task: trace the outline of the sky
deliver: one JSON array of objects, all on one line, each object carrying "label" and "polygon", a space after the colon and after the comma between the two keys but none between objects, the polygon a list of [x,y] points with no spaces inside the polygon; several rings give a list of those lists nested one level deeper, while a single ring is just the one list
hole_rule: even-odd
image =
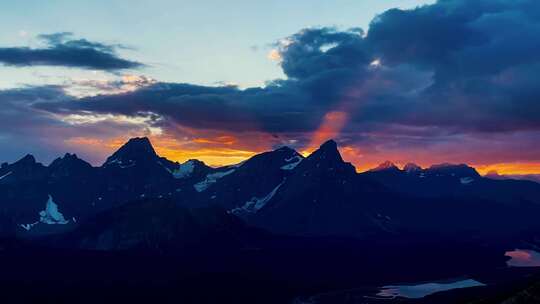
[{"label": "sky", "polygon": [[215,166],[236,163],[261,152],[287,144],[306,155],[330,137],[336,140],[344,157],[362,171],[388,160],[403,165],[411,161],[426,167],[436,163],[469,163],[484,173],[495,171],[501,174],[540,174],[540,88],[537,77],[540,67],[540,3],[534,0],[351,0],[243,1],[103,0],[89,1],[29,0],[0,3],[0,108],[0,161],[12,162],[30,152],[45,164],[66,152],[72,152],[97,165],[131,136],[149,136],[160,155],[182,162],[195,157]]}]

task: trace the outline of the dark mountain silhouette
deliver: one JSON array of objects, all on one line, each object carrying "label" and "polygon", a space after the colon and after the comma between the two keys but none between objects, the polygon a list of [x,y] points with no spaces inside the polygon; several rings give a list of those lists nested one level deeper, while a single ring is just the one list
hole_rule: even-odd
[{"label": "dark mountain silhouette", "polygon": [[363,235],[372,233],[379,230],[376,224],[372,222],[368,213],[367,197],[360,194],[368,195],[380,187],[373,182],[359,179],[352,165],[343,161],[334,141],[328,141],[298,165],[289,177],[271,195],[265,207],[252,217],[249,222],[274,232],[301,235]]},{"label": "dark mountain silhouette", "polygon": [[[464,233],[472,230],[494,238],[498,232],[507,237],[538,227],[531,214],[540,210],[540,185],[532,182],[509,180],[493,180],[480,176],[475,169],[465,165],[442,164],[423,169],[411,163],[402,170],[389,161],[373,170],[358,174],[352,165],[343,161],[335,142],[330,140],[306,158],[287,146],[257,155],[240,164],[218,168],[212,168],[197,160],[190,160],[182,164],[170,161],[157,155],[148,138],[133,138],[120,148],[100,167],[94,167],[70,153],[46,166],[40,164],[30,155],[15,163],[3,165],[0,171],[0,185],[1,213],[19,226],[15,230],[21,236],[60,232],[73,229],[98,214],[134,201],[149,199],[166,200],[187,208],[218,207],[250,224],[276,233],[300,235],[371,237],[375,235],[393,235],[415,232],[430,233],[435,231]],[[50,195],[56,208],[69,223],[51,225],[40,222],[41,212],[46,210]],[[502,230],[500,222],[507,222]]]},{"label": "dark mountain silhouette", "polygon": [[199,201],[220,205],[238,216],[246,216],[256,212],[263,207],[270,194],[281,185],[296,167],[303,161],[303,157],[295,151],[287,147],[283,147],[274,151],[259,154],[244,162],[235,166],[227,167],[216,173],[215,183],[207,183],[213,179],[206,179],[194,186],[199,190]]}]

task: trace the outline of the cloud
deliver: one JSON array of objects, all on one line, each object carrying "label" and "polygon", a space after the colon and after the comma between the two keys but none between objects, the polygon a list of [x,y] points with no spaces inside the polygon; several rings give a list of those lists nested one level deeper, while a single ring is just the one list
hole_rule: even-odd
[{"label": "cloud", "polygon": [[0,63],[9,66],[25,67],[32,66],[60,66],[64,67],[111,71],[115,71],[139,68],[143,66],[141,63],[120,58],[115,50],[126,47],[116,44],[107,44],[91,41],[84,39],[76,39],[72,38],[72,33],[63,32],[58,33],[38,35],[38,39],[44,42],[45,46],[41,48],[17,47],[6,47],[0,48]]},{"label": "cloud", "polygon": [[[367,32],[357,29],[342,30],[330,27],[304,29],[275,43],[272,58],[277,59],[287,78],[269,82],[265,87],[243,89],[233,86],[202,86],[190,84],[150,82],[127,91],[82,98],[41,99],[30,104],[32,110],[62,118],[111,115],[119,117],[158,117],[147,122],[152,128],[160,128],[166,135],[206,140],[206,144],[217,142],[209,139],[236,134],[236,138],[245,139],[245,134],[267,134],[261,139],[270,143],[293,142],[299,149],[314,146],[326,136],[334,136],[353,151],[360,151],[358,162],[371,163],[382,157],[406,160],[446,161],[485,163],[491,161],[502,163],[517,160],[524,162],[540,160],[540,146],[536,143],[540,133],[540,47],[540,2],[533,0],[440,0],[434,4],[408,10],[394,9],[384,12],[373,20]],[[75,45],[107,53],[114,51],[115,46],[78,41]],[[51,46],[67,43],[63,34],[45,37]],[[332,113],[343,113],[335,122]]]}]

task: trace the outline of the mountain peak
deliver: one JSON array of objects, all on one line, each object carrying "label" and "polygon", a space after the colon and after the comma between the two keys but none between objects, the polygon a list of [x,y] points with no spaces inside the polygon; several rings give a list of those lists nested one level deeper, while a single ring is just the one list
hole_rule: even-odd
[{"label": "mountain peak", "polygon": [[133,146],[142,147],[153,150],[153,147],[148,137],[134,137],[136,138],[132,138],[123,146]]},{"label": "mountain peak", "polygon": [[68,168],[74,168],[79,167],[90,168],[91,166],[90,164],[85,161],[81,159],[75,154],[66,153],[63,157],[60,157],[56,159],[51,163],[49,167],[53,169]]},{"label": "mountain peak", "polygon": [[30,154],[29,153],[15,163],[17,164],[35,164],[36,162],[36,160],[34,156]]},{"label": "mountain peak", "polygon": [[113,155],[109,157],[105,163],[105,165],[110,165],[116,163],[122,165],[129,165],[133,164],[138,160],[153,159],[158,157],[150,141],[147,137],[139,137],[131,139],[116,151]]},{"label": "mountain peak", "polygon": [[414,163],[408,163],[404,166],[403,170],[408,173],[417,172],[422,170],[422,168],[418,165]]},{"label": "mountain peak", "polygon": [[328,140],[320,146],[320,148],[312,153],[308,158],[309,159],[322,159],[343,162],[343,160],[338,149],[337,143],[333,140]]},{"label": "mountain peak", "polygon": [[393,170],[391,171],[399,170],[399,169],[393,162],[389,161],[385,161],[375,168],[370,171],[384,171]]},{"label": "mountain peak", "polygon": [[78,154],[74,154],[66,153],[63,158],[66,159],[79,159],[77,155]]},{"label": "mountain peak", "polygon": [[476,169],[465,164],[454,164],[445,163],[441,164],[432,165],[428,170],[428,172],[433,173],[440,175],[449,175],[463,177],[480,177],[480,174],[476,170]]},{"label": "mountain peak", "polygon": [[327,150],[325,149],[331,150],[337,150],[338,148],[338,146],[336,142],[332,138],[321,145],[319,149],[322,150]]},{"label": "mountain peak", "polygon": [[342,158],[338,148],[337,144],[334,140],[330,140],[321,145],[319,149],[315,151],[310,155],[300,164],[304,169],[309,167],[314,168],[318,170],[327,170],[335,172],[338,171],[346,171],[348,174],[353,175],[357,173],[353,165],[344,161]]}]

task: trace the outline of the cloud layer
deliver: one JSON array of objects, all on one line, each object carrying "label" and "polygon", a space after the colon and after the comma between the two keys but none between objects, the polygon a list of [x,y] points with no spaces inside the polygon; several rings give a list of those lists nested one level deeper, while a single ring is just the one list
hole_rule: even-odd
[{"label": "cloud layer", "polygon": [[121,58],[116,54],[116,50],[124,47],[121,45],[112,45],[94,42],[84,39],[72,39],[72,33],[64,32],[63,33],[45,34],[37,37],[46,44],[43,48],[15,47],[6,47],[0,48],[0,63],[10,66],[26,67],[31,66],[55,66],[110,71],[114,71],[138,68],[143,66],[141,63]]}]

